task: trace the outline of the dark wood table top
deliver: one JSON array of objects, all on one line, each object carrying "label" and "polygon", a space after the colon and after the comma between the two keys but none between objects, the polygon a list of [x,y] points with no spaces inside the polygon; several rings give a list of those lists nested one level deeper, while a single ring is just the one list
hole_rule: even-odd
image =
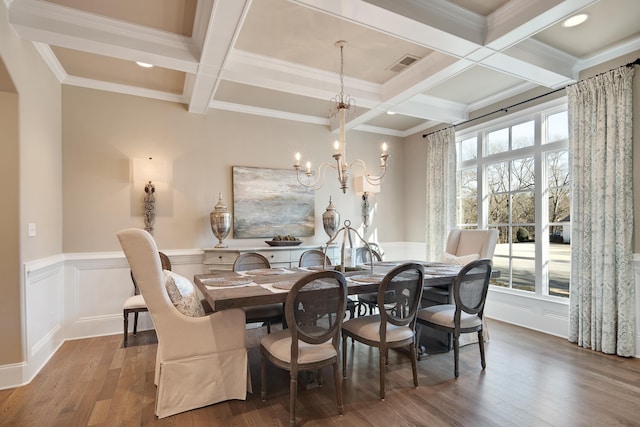
[{"label": "dark wood table top", "polygon": [[[210,304],[214,311],[235,308],[240,308],[275,303],[285,303],[287,292],[275,292],[269,289],[271,284],[281,282],[294,282],[305,275],[312,273],[314,269],[296,268],[285,269],[275,268],[269,270],[237,272],[225,270],[212,271],[208,274],[195,275],[194,282]],[[373,275],[381,280],[365,283],[357,280],[359,276],[371,274],[371,269],[356,271],[346,272],[349,295],[376,292],[383,276],[396,266],[410,261],[396,261],[394,262],[379,262],[374,264]],[[417,261],[425,266],[424,286],[429,287],[445,285],[451,285],[461,267],[455,265],[436,263],[426,263]]]}]

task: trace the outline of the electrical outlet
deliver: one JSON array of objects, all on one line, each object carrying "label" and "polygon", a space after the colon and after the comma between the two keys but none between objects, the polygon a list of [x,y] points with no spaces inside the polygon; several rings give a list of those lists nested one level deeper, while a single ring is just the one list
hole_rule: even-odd
[{"label": "electrical outlet", "polygon": [[29,223],[28,226],[28,237],[35,237],[37,234],[36,227],[36,223]]}]

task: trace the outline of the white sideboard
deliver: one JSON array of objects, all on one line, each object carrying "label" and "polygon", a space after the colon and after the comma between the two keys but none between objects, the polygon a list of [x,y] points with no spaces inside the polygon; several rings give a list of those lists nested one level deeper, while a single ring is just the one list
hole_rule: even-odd
[{"label": "white sideboard", "polygon": [[[265,246],[243,247],[215,248],[204,248],[204,262],[205,266],[209,271],[214,270],[232,270],[234,262],[239,255],[244,253],[253,252],[258,253],[266,257],[269,261],[272,267],[297,267],[302,253],[308,250],[314,249],[325,250],[325,245],[306,245],[304,246],[264,247]],[[329,246],[327,253],[333,265],[339,262],[340,252],[337,246]]]}]

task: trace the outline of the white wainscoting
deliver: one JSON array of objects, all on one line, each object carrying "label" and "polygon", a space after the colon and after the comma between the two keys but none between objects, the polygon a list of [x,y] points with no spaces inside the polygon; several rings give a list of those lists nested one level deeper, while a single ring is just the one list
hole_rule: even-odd
[{"label": "white wainscoting", "polygon": [[[123,333],[122,303],[133,291],[128,265],[122,252],[67,254],[29,262],[24,265],[23,341],[25,362],[0,366],[0,389],[15,387],[28,383],[42,368],[65,340]],[[489,293],[486,316],[565,338],[568,330],[568,302],[537,298],[493,288]],[[165,251],[170,256],[173,271],[190,278],[205,272],[202,250]],[[424,242],[388,242],[382,244],[386,260],[403,259],[425,260]],[[635,254],[634,265],[636,289],[636,357],[640,357],[640,254]],[[147,314],[141,314],[139,324],[141,330],[152,328],[152,322]]]},{"label": "white wainscoting", "polygon": [[0,366],[0,389],[10,388],[26,384],[35,376],[57,350],[64,341],[64,306],[63,302],[64,288],[64,255],[59,255],[26,263],[23,270],[24,286],[21,290],[22,300],[21,316],[23,336],[22,343],[22,350],[25,360],[20,363]]},{"label": "white wainscoting", "polygon": [[[29,262],[24,265],[23,343],[25,359],[22,363],[0,366],[0,390],[28,384],[55,353],[65,340],[78,339],[104,335],[123,334],[123,318],[122,307],[124,300],[134,292],[128,264],[122,252],[67,254]],[[171,259],[173,271],[192,279],[194,275],[204,273],[203,250],[185,250],[181,251],[164,251]],[[148,313],[141,313],[138,328],[142,330],[154,328]],[[133,329],[133,315],[128,328]]]},{"label": "white wainscoting", "polygon": [[[133,294],[133,286],[127,261],[121,252],[92,254],[88,258],[86,254],[66,254],[65,273],[65,327],[65,339],[74,339],[119,333],[123,333],[123,302]],[[192,280],[194,275],[204,273],[203,251],[198,250],[190,251],[163,251],[171,260],[172,270]],[[141,313],[139,317],[138,330],[152,329],[153,325],[148,313]],[[129,331],[133,329],[133,315],[130,316]]]}]

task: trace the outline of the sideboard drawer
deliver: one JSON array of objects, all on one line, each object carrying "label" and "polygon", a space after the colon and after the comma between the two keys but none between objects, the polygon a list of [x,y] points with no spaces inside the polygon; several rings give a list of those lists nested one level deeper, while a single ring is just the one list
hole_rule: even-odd
[{"label": "sideboard drawer", "polygon": [[[311,245],[302,247],[269,247],[271,248],[257,247],[227,248],[216,248],[204,249],[204,264],[208,266],[209,271],[222,270],[231,270],[236,259],[241,254],[251,252],[255,252],[265,257],[273,268],[283,267],[289,268],[298,266],[300,256],[304,251],[312,249],[320,250],[324,250],[325,246],[316,246]],[[334,264],[336,251],[334,247],[329,247],[328,255]]]},{"label": "sideboard drawer", "polygon": [[205,258],[205,264],[233,264],[239,254],[238,252],[217,252],[215,253],[206,253]]},{"label": "sideboard drawer", "polygon": [[270,264],[277,263],[290,263],[290,254],[289,250],[273,250],[271,251],[257,251],[257,253],[261,254],[268,260]]}]

